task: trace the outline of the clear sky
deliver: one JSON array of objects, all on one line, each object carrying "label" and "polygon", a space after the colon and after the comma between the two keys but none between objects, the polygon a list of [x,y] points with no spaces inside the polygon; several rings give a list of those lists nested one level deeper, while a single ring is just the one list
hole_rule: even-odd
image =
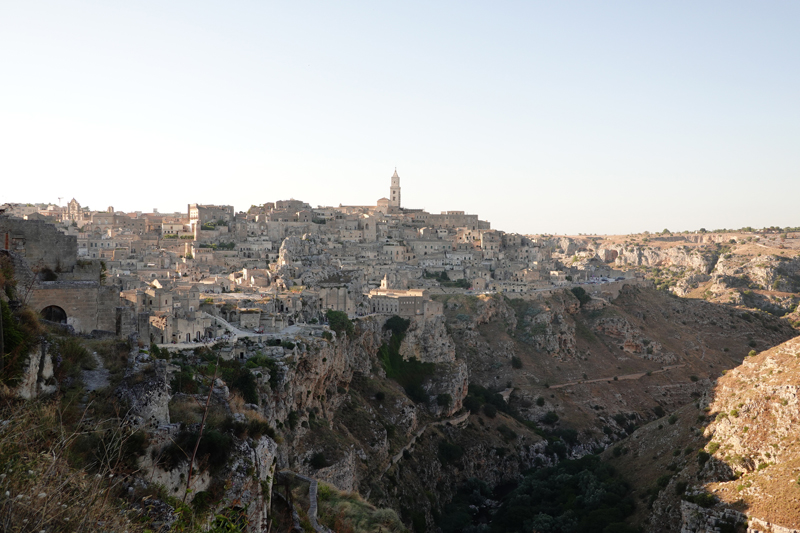
[{"label": "clear sky", "polygon": [[792,1],[417,2],[107,1],[7,1],[0,3],[0,202],[65,202],[73,197],[95,209],[183,211],[190,202],[232,204],[238,209],[293,196],[315,205],[370,204],[388,194],[389,178],[397,166],[405,207],[476,212],[496,228],[523,233],[613,233],[770,225],[800,226],[800,2]]}]

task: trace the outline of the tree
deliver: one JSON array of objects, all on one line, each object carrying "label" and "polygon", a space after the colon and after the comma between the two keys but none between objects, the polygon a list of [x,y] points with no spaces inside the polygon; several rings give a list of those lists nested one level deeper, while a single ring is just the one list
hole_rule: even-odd
[{"label": "tree", "polygon": [[661,234],[664,235],[671,235],[671,232],[667,229],[666,228],[662,230]]},{"label": "tree", "polygon": [[571,291],[579,301],[581,306],[587,303],[591,300],[591,296],[581,287],[575,287],[571,289]]},{"label": "tree", "polygon": [[332,310],[327,310],[326,315],[330,328],[338,334],[345,333],[349,336],[352,336],[354,332],[354,327],[352,322],[344,312]]}]

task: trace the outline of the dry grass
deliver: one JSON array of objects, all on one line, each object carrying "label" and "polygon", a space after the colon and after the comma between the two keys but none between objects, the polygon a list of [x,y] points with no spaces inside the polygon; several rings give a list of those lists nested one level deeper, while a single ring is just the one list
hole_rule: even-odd
[{"label": "dry grass", "polygon": [[54,403],[34,402],[18,403],[4,399],[0,412],[0,522],[0,530],[11,532],[62,532],[103,530],[136,532],[146,530],[144,524],[136,523],[134,515],[127,513],[115,496],[125,477],[119,474],[125,469],[120,462],[123,440],[119,440],[117,446],[106,446],[96,461],[84,469],[73,468],[68,459],[74,444],[79,438],[87,436],[87,432],[70,431],[62,424],[60,413]]},{"label": "dry grass", "polygon": [[385,508],[378,509],[362,499],[358,493],[343,493],[324,483],[318,483],[318,501],[319,505],[318,514],[320,522],[338,533],[395,533],[406,532],[405,528],[394,510]]}]

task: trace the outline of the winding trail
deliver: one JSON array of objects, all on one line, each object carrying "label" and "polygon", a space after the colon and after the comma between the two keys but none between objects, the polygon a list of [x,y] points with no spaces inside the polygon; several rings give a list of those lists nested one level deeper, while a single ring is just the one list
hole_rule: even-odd
[{"label": "winding trail", "polygon": [[[596,383],[614,381],[614,377],[609,377],[605,378],[600,378],[588,380],[582,380],[549,386],[550,389],[556,389],[574,385]],[[618,376],[615,376],[617,381],[626,380],[637,380],[647,375],[647,372],[640,372],[642,373],[637,373]],[[651,374],[663,373],[671,369],[687,366],[684,364],[665,366],[658,370],[650,371]]]}]

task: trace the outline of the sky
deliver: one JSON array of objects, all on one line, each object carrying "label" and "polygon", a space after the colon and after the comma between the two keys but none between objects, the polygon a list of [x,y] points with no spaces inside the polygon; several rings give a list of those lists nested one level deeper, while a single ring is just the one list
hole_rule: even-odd
[{"label": "sky", "polygon": [[0,202],[79,202],[94,209],[185,211],[188,203],[232,204],[238,210],[280,199],[299,198],[313,205],[372,205],[386,195],[395,167],[401,179],[403,206],[431,211],[464,210],[507,232],[578,234],[800,225],[800,1],[555,2],[519,1],[334,2],[200,1],[52,1],[0,2]]}]

